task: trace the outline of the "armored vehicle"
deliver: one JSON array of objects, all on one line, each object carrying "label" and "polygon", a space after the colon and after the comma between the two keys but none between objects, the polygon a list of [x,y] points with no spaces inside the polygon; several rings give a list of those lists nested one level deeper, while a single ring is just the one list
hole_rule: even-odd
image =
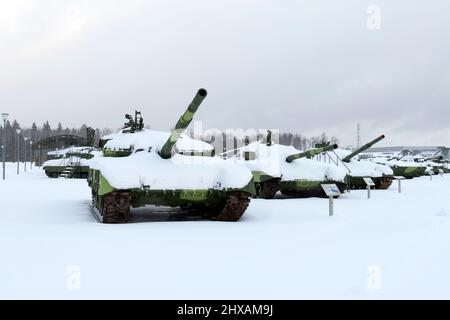
[{"label": "armored vehicle", "polygon": [[346,178],[346,183],[350,189],[361,189],[367,187],[364,181],[364,178],[371,178],[375,184],[374,189],[387,189],[392,184],[394,171],[387,166],[364,160],[356,160],[355,157],[371,147],[386,137],[382,135],[362,146],[353,152],[346,154],[349,152],[342,150],[336,151],[343,157],[342,159],[349,171],[349,172]]},{"label": "armored vehicle", "polygon": [[[123,130],[108,139],[102,149],[103,154],[94,158],[89,174],[88,183],[92,191],[92,205],[100,221],[104,223],[117,223],[128,222],[130,215],[130,208],[142,207],[148,205],[175,207],[192,210],[212,220],[227,221],[238,221],[249,205],[251,195],[255,193],[251,171],[242,166],[229,163],[218,157],[211,156],[212,146],[202,141],[191,139],[182,133],[188,126],[207,93],[206,89],[200,89],[187,109],[179,119],[172,133],[144,129],[141,120],[128,122]],[[207,156],[198,155],[205,152]]]},{"label": "armored vehicle", "polygon": [[89,173],[89,162],[99,151],[93,147],[72,147],[66,149],[48,152],[47,157],[48,160],[43,164],[43,169],[48,177],[53,178],[87,178]]},{"label": "armored vehicle", "polygon": [[425,157],[424,159],[416,161],[427,165],[426,173],[436,175],[438,175],[441,171],[444,172],[444,167],[443,156],[442,156],[432,155],[434,156]]},{"label": "armored vehicle", "polygon": [[386,165],[390,167],[393,171],[394,176],[402,176],[407,179],[411,179],[415,177],[419,177],[425,175],[428,168],[426,164],[421,163],[406,159],[406,154],[396,157],[384,158],[378,158],[375,160],[377,163]]},{"label": "armored vehicle", "polygon": [[268,199],[273,199],[278,191],[287,196],[296,197],[326,196],[321,187],[321,183],[336,183],[343,193],[346,187],[344,181],[346,173],[345,168],[330,164],[316,161],[311,159],[315,156],[337,148],[337,145],[330,145],[301,152],[292,146],[286,146],[277,144],[265,143],[258,141],[238,149],[236,157],[241,163],[251,170],[254,178],[257,196],[261,198]]}]

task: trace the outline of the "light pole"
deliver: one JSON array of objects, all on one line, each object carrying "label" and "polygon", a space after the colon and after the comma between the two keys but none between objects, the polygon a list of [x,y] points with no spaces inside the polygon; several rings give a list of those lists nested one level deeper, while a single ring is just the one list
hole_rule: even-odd
[{"label": "light pole", "polygon": [[26,137],[24,137],[24,172],[26,172],[26,168],[27,156],[27,142],[28,138]]},{"label": "light pole", "polygon": [[30,159],[30,170],[32,169],[33,155],[33,141],[30,141],[30,150],[31,154]]},{"label": "light pole", "polygon": [[16,137],[17,143],[17,153],[16,151],[17,157],[17,175],[19,175],[19,159],[20,155],[19,148],[20,144],[19,146],[19,135],[21,130],[20,129],[16,129],[17,135],[17,139]]},{"label": "light pole", "polygon": [[2,155],[3,173],[3,180],[5,180],[5,167],[6,149],[6,122],[8,118],[9,115],[7,113],[3,113],[1,114],[3,121],[3,134],[2,151]]}]

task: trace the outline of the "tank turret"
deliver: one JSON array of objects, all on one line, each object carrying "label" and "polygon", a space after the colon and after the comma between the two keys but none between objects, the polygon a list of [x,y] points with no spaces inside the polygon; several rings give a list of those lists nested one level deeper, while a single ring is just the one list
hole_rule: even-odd
[{"label": "tank turret", "polygon": [[184,113],[179,119],[173,131],[161,149],[160,148],[159,154],[162,158],[167,159],[171,158],[172,154],[172,149],[183,132],[189,125],[195,113],[204,99],[207,95],[207,90],[202,88],[203,89],[199,89],[196,95]]},{"label": "tank turret", "polygon": [[319,148],[315,148],[308,150],[304,152],[293,154],[289,156],[286,158],[286,162],[290,163],[297,159],[304,158],[304,157],[311,158],[315,156],[316,155],[329,151],[333,150],[337,148],[338,148],[337,144],[332,144],[334,145],[330,145]]},{"label": "tank turret", "polygon": [[375,139],[364,145],[350,154],[341,160],[345,162],[350,162],[351,159],[360,153],[368,149],[381,140],[385,138],[385,137],[383,134]]}]

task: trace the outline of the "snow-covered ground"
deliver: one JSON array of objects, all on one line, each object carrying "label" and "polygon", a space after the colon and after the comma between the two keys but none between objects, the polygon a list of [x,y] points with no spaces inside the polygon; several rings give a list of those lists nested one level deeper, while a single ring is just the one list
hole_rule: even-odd
[{"label": "snow-covered ground", "polygon": [[136,210],[132,223],[121,225],[104,225],[97,223],[89,207],[90,191],[85,180],[48,179],[38,167],[24,174],[16,175],[14,164],[8,164],[6,181],[0,181],[0,298],[203,298],[207,299],[246,298],[264,299],[299,298],[450,298],[450,199],[449,195],[450,175],[419,178],[402,182],[402,194],[398,194],[396,181],[388,191],[372,191],[372,198],[368,200],[365,191],[351,191],[335,201],[335,216],[328,217],[328,199],[295,199],[253,200],[242,220],[236,223],[213,222],[185,216],[171,209],[172,214],[155,213],[153,208]]}]

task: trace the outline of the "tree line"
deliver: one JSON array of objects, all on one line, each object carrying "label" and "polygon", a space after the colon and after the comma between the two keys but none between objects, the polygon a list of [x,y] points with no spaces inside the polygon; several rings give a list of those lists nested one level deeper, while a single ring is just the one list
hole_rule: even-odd
[{"label": "tree line", "polygon": [[[187,135],[192,138],[202,140],[209,143],[214,147],[216,154],[228,153],[230,151],[245,145],[256,141],[267,142],[267,132],[262,133],[244,135],[241,133],[234,133],[232,129],[231,132],[217,130],[211,133],[211,135],[206,134],[196,136],[192,129],[187,131]],[[329,143],[334,144],[338,144],[339,141],[337,137],[333,136],[329,137],[326,133],[322,133],[321,135],[317,136],[308,137],[301,134],[289,132],[280,132],[275,135],[273,133],[271,138],[272,142],[282,144],[280,145],[292,146],[299,150],[305,150],[314,148],[318,145]]]},{"label": "tree line", "polygon": [[[0,131],[0,145],[4,145],[5,157],[7,162],[15,162],[17,158],[17,145],[19,145],[19,160],[22,161],[25,154],[25,148],[28,162],[32,153],[36,157],[36,149],[35,147],[32,152],[32,145],[36,146],[41,140],[54,136],[67,135],[71,135],[86,138],[87,127],[84,123],[80,128],[73,128],[65,127],[60,123],[53,129],[48,121],[45,121],[39,128],[35,122],[32,123],[31,127],[22,127],[17,120],[6,121],[5,126],[1,122]],[[97,144],[99,138],[104,135],[111,133],[111,129],[96,129],[95,139]],[[18,135],[17,130],[21,130]],[[42,150],[45,152],[48,150]]]},{"label": "tree line", "polygon": [[[48,121],[39,126],[34,121],[30,127],[21,127],[18,121],[14,120],[12,122],[7,121],[5,127],[0,126],[0,145],[5,145],[5,153],[6,161],[13,162],[17,160],[17,140],[19,143],[19,149],[20,161],[22,161],[25,154],[25,148],[27,148],[27,161],[29,161],[32,151],[36,161],[37,149],[31,147],[32,145],[36,146],[39,141],[53,136],[70,135],[86,138],[87,126],[84,124],[77,128],[63,127],[62,123],[58,123],[56,127],[52,128]],[[300,150],[304,150],[314,148],[316,144],[327,143],[325,142],[338,143],[338,139],[333,136],[329,138],[325,132],[319,136],[307,137],[297,133],[285,132],[281,132],[277,138],[280,144],[292,146]],[[114,131],[108,128],[100,129],[95,129],[95,145],[97,145],[100,138],[105,135],[112,133]],[[262,140],[266,138],[261,135],[253,137],[239,138],[239,145],[245,144],[245,138],[251,141]],[[223,146],[216,145],[218,141],[210,141],[219,151]],[[229,143],[226,147],[227,151],[233,149],[233,144]],[[20,133],[16,134],[18,129],[20,129]],[[45,153],[49,150],[41,150]],[[5,143],[2,142],[4,137]]]}]

